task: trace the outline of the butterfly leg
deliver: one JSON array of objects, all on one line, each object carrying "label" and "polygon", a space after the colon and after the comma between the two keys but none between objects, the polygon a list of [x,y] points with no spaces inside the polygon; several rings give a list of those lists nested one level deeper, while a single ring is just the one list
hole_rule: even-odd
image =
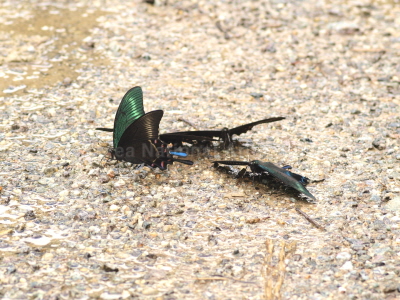
[{"label": "butterfly leg", "polygon": [[244,178],[244,177],[246,174],[246,169],[248,168],[242,168],[237,174],[235,177],[236,178]]},{"label": "butterfly leg", "polygon": [[141,163],[143,164],[135,164],[133,167],[134,170],[139,170],[145,166],[145,163]]}]

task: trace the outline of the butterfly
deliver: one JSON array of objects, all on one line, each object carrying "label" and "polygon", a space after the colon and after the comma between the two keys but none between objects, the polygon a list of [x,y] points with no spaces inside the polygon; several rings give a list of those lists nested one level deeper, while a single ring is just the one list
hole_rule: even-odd
[{"label": "butterfly", "polygon": [[143,93],[141,87],[137,86],[128,91],[122,99],[115,116],[113,129],[109,128],[95,128],[97,130],[113,132],[113,148],[109,150],[111,158],[121,161],[125,161],[134,164],[143,164],[147,166],[164,170],[166,169],[168,164],[172,164],[174,161],[190,165],[192,165],[193,161],[174,158],[173,155],[186,157],[186,153],[178,152],[171,152],[165,143],[158,138],[159,129],[159,125],[163,115],[163,110],[157,110],[145,113],[143,105]]},{"label": "butterfly", "polygon": [[201,144],[210,143],[213,141],[218,141],[218,140],[223,142],[223,148],[230,146],[233,142],[232,136],[236,134],[237,135],[243,134],[250,130],[255,126],[261,124],[275,122],[286,118],[283,117],[276,117],[272,118],[269,118],[246,124],[231,129],[225,128],[221,130],[190,131],[167,133],[159,135],[161,140],[167,143],[172,143],[176,146],[181,146],[183,142],[194,144],[196,143]]},{"label": "butterfly", "polygon": [[[214,166],[218,167],[219,164],[228,165],[242,165],[249,166],[251,170],[251,174],[247,172],[248,177],[261,176],[267,177],[271,176],[277,179],[286,185],[293,188],[302,193],[310,198],[315,201],[316,199],[305,187],[306,184],[308,184],[309,180],[308,178],[290,171],[291,167],[287,166],[281,168],[270,162],[262,162],[258,160],[254,160],[249,162],[241,161],[214,161]],[[245,175],[245,172],[241,172],[241,176]]]}]

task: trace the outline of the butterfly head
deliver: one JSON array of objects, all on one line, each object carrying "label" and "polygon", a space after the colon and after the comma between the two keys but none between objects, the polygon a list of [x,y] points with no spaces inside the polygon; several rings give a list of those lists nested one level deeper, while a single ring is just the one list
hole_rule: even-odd
[{"label": "butterfly head", "polygon": [[175,158],[174,157],[173,155],[185,157],[187,153],[170,151],[170,149],[167,144],[158,139],[153,141],[153,143],[157,149],[158,151],[158,156],[153,162],[154,165],[162,170],[165,170],[169,164],[173,164],[174,161],[190,165],[194,164],[193,163],[192,161]]}]

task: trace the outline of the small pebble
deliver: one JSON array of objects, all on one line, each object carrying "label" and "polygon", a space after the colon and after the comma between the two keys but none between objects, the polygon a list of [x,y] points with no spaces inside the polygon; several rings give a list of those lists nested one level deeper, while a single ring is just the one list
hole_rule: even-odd
[{"label": "small pebble", "polygon": [[46,253],[43,255],[41,260],[44,261],[50,261],[54,258],[54,254],[52,253],[48,253],[50,252]]},{"label": "small pebble", "polygon": [[141,293],[144,295],[148,296],[153,295],[155,295],[159,293],[160,292],[156,289],[151,287],[147,287],[143,289]]},{"label": "small pebble", "polygon": [[257,100],[258,100],[264,96],[262,93],[253,92],[249,94],[251,95],[251,96]]},{"label": "small pebble", "polygon": [[353,265],[351,261],[348,261],[344,263],[340,269],[343,270],[353,270]]},{"label": "small pebble", "polygon": [[114,204],[110,206],[109,210],[112,211],[117,211],[121,208],[117,205],[114,205]]},{"label": "small pebble", "polygon": [[344,260],[346,261],[351,259],[351,254],[347,252],[342,252],[338,254],[337,253],[336,259],[340,260]]},{"label": "small pebble", "polygon": [[384,150],[386,147],[386,141],[382,138],[379,138],[375,139],[372,143],[372,144],[376,149],[380,150]]}]

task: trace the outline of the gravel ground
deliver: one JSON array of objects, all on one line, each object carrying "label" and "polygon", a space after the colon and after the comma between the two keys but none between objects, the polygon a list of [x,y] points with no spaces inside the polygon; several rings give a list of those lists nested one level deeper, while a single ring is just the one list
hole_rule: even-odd
[{"label": "gravel ground", "polygon": [[[0,294],[5,299],[276,299],[392,299],[400,297],[400,113],[400,7],[398,1],[249,1],[164,1],[152,5],[139,1],[106,0],[102,1],[75,1],[3,0],[0,9]],[[175,164],[163,172],[147,168],[135,169],[126,164],[109,162],[103,159],[113,141],[110,133],[94,131],[95,127],[111,127],[120,99],[128,89],[137,85],[143,87],[145,111],[164,109],[164,116],[160,128],[160,133],[192,129],[183,119],[202,129],[219,129],[275,116],[287,117],[283,121],[258,126],[237,138],[244,146],[224,151],[213,148],[191,156],[195,166]],[[280,166],[291,165],[294,171],[310,178],[309,190],[318,200],[310,203],[281,186],[236,179],[231,175],[215,170],[210,162],[223,159],[270,161]]]}]

